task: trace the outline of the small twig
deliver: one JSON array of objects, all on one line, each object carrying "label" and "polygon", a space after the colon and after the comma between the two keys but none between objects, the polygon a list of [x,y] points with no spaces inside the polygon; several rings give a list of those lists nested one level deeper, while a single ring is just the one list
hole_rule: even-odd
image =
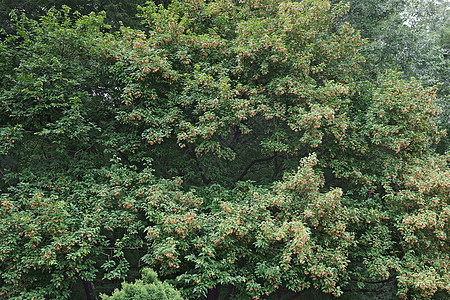
[{"label": "small twig", "polygon": [[91,281],[89,282],[92,290],[92,294],[93,294],[95,300],[98,300],[98,297],[96,291],[95,286],[93,282],[94,281]]},{"label": "small twig", "polygon": [[95,144],[95,143],[93,144],[87,148],[83,149],[81,149],[75,152],[73,156],[73,158],[76,158],[77,154],[82,151],[86,151],[92,148]]}]

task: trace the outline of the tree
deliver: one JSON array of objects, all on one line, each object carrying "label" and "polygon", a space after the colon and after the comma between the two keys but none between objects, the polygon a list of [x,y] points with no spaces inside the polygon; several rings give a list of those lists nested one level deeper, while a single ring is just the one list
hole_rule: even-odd
[{"label": "tree", "polygon": [[365,41],[343,19],[348,6],[313,0],[298,2],[275,0],[233,1],[191,1],[175,1],[166,6],[149,3],[139,9],[146,30],[123,27],[115,35],[104,32],[104,14],[74,17],[66,7],[63,11],[51,10],[37,22],[23,17],[16,17],[16,31],[1,43],[2,82],[0,114],[3,158],[15,161],[15,168],[2,167],[0,271],[2,295],[9,298],[69,298],[72,283],[79,279],[100,285],[102,281],[130,279],[131,255],[157,271],[165,281],[174,285],[185,298],[218,297],[218,293],[244,298],[295,296],[310,287],[338,297],[346,292],[377,292],[386,284],[394,284],[401,298],[448,294],[449,175],[448,158],[431,150],[443,134],[436,124],[436,89],[402,77],[400,73],[388,71],[378,73],[376,80],[366,80],[361,69],[365,59],[359,52]]},{"label": "tree", "polygon": [[[96,156],[103,142],[100,131],[110,123],[101,121],[113,118],[106,94],[114,98],[113,80],[107,76],[106,70],[111,66],[101,55],[98,44],[106,38],[102,32],[104,15],[80,16],[74,21],[67,7],[62,11],[51,10],[38,23],[23,16],[15,17],[17,33],[2,41],[2,78],[1,121],[2,159],[15,161],[15,168],[5,168],[2,162],[1,184],[2,188],[2,224],[1,293],[8,298],[46,298],[63,299],[70,296],[70,287],[76,279],[91,281],[96,278],[98,259],[105,247],[114,246],[115,237],[121,236],[120,227],[131,229],[126,220],[132,221],[123,212],[110,210],[104,212],[99,205],[95,205],[89,191],[104,164],[108,164],[111,156]],[[123,277],[123,270],[127,268],[127,263],[123,260],[116,265],[109,263],[110,269],[115,267],[114,277]],[[109,235],[112,245],[108,241],[106,227],[117,222],[122,225],[114,226],[115,233]],[[122,248],[118,240],[116,249]],[[115,255],[121,257],[121,249]]]}]

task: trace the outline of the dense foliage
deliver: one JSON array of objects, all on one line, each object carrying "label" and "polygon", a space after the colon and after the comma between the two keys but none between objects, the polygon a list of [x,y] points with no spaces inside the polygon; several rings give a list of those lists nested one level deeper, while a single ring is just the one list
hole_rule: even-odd
[{"label": "dense foliage", "polygon": [[[177,288],[185,299],[231,297],[241,299],[300,294],[309,287],[338,297],[348,292],[376,292],[391,284],[400,298],[423,298],[450,294],[450,249],[448,240],[450,219],[449,156],[433,150],[445,133],[438,127],[437,88],[425,86],[418,80],[405,80],[400,72],[371,69],[369,78],[361,51],[366,43],[345,20],[348,5],[312,0],[293,2],[282,0],[214,1],[186,0],[158,6],[152,2],[140,7],[141,29],[122,27],[116,33],[105,22],[105,13],[81,15],[64,6],[61,10],[51,9],[38,20],[11,13],[15,30],[0,41],[0,189],[0,297],[16,299],[68,299],[82,281],[89,298],[103,282],[134,279],[131,272],[143,264],[156,270],[163,279]],[[153,291],[150,282],[161,284],[150,270],[143,281],[129,284],[115,294]]]}]

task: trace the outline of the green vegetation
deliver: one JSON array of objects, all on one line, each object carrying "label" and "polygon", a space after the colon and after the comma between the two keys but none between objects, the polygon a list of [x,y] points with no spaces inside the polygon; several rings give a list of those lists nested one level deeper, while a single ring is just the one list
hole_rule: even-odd
[{"label": "green vegetation", "polygon": [[[57,9],[34,3],[46,13],[38,18],[36,8],[27,16],[13,11],[0,41],[0,299],[72,299],[81,289],[89,300],[101,292],[106,299],[163,299],[151,293],[165,293],[167,299],[292,299],[311,293],[360,298],[375,295],[415,299],[450,295],[450,206],[450,178],[448,140],[445,136],[448,92],[446,84],[448,37],[440,24],[430,30],[428,26],[431,14],[416,15],[416,25],[405,25],[407,13],[418,9],[373,12],[372,18],[361,18],[355,8],[401,1],[352,1],[350,5],[320,0],[291,1],[281,0],[183,0],[138,6],[139,26],[132,7],[126,17],[128,28],[117,24],[123,12],[108,17],[104,12],[81,14],[64,5]],[[380,50],[385,43],[396,39],[393,33],[376,29],[390,22],[403,30],[406,43],[428,38],[435,52],[406,52],[408,59],[399,59],[397,49]],[[132,282],[142,266],[143,278],[112,292],[123,281]],[[421,65],[415,63],[423,59],[434,63]],[[407,28],[416,28],[421,35],[414,34]],[[439,10],[445,16],[445,2]]]},{"label": "green vegetation", "polygon": [[131,299],[154,300],[182,300],[182,299],[178,291],[177,291],[170,285],[166,283],[163,283],[158,280],[157,275],[153,270],[146,268],[142,270],[143,274],[143,280],[137,280],[134,284],[122,283],[122,290],[115,290],[112,296],[102,296],[102,299],[107,300],[127,300]]}]

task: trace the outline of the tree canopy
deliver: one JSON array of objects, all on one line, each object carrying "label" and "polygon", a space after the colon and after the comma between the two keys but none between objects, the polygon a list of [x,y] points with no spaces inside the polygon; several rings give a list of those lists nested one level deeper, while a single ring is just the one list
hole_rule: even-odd
[{"label": "tree canopy", "polygon": [[[439,124],[438,99],[445,99],[446,92],[421,79],[411,79],[366,60],[368,41],[346,21],[355,16],[348,4],[314,0],[295,1],[279,0],[186,0],[160,4],[149,2],[138,8],[141,25],[114,29],[115,23],[105,22],[105,12],[85,14],[74,12],[68,7],[50,8],[38,19],[11,12],[13,30],[6,32],[0,44],[0,297],[11,299],[68,299],[83,282],[88,298],[96,292],[113,292],[104,283],[135,279],[135,271],[142,265],[153,268],[165,282],[163,286],[172,292],[169,282],[187,299],[234,297],[240,299],[298,296],[310,288],[335,296],[382,291],[384,286],[394,286],[397,296],[404,299],[449,295],[450,251],[448,238],[450,218],[449,156],[444,146],[434,151],[445,132]],[[124,286],[111,297],[121,297],[125,290],[147,292],[163,285],[151,272],[153,280]]]}]

